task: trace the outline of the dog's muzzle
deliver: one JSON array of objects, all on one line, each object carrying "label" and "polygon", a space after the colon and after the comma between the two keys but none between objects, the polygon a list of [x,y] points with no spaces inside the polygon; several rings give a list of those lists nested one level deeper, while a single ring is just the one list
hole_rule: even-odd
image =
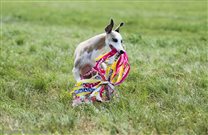
[{"label": "dog's muzzle", "polygon": [[110,50],[116,49],[117,51],[117,53],[118,51],[120,55],[126,52],[123,50],[119,50],[121,51],[117,50],[114,46],[113,48],[113,45],[110,44],[109,47],[112,49]]}]

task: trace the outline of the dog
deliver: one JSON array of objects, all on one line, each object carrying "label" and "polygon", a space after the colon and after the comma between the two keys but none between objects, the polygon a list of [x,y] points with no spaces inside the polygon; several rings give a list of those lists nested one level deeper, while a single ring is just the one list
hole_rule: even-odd
[{"label": "dog", "polygon": [[[119,52],[121,53],[125,52],[122,42],[122,37],[120,33],[119,32],[120,26],[121,28],[124,24],[123,22],[114,30],[113,31],[114,22],[112,18],[110,21],[110,24],[105,27],[105,33],[100,34],[93,37],[87,40],[80,43],[75,50],[74,57],[74,66],[72,71],[75,79],[76,81],[80,81],[81,80],[83,76],[89,76],[86,78],[90,78],[91,77],[89,73],[94,66],[96,62],[95,59],[99,56],[109,51],[109,50],[114,48],[115,49]],[[102,66],[105,70],[106,66],[103,62],[101,66]],[[113,58],[111,58],[110,61],[113,61]]]}]

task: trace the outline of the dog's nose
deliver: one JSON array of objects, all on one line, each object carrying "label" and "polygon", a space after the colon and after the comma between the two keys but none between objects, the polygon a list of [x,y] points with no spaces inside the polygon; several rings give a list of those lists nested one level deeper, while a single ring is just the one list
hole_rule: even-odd
[{"label": "dog's nose", "polygon": [[119,53],[122,54],[125,52],[122,50],[121,49]]}]

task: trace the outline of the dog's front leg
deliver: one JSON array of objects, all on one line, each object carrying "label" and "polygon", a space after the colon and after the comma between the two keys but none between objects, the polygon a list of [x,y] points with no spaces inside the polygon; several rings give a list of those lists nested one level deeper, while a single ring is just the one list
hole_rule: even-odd
[{"label": "dog's front leg", "polygon": [[106,63],[101,63],[101,67],[105,70],[107,69],[107,67]]}]

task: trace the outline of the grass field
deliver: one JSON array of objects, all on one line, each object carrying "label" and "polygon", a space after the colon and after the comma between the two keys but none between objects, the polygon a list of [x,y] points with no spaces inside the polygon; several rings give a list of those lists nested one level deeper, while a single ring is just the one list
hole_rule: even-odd
[{"label": "grass field", "polygon": [[[196,134],[203,135],[208,134],[208,37],[208,12],[207,1],[160,1],[114,2],[110,1],[92,2],[49,2],[39,1],[15,2],[9,1],[1,1],[1,24],[0,67],[0,134],[21,133],[29,134],[33,133],[42,134],[46,133],[67,134]],[[71,108],[71,98],[67,92],[75,83],[71,72],[73,65],[73,55],[75,48],[78,43],[95,35],[104,32],[104,27],[108,24],[111,16],[117,24],[124,20],[126,24],[121,31],[131,64],[131,68],[130,75],[124,83],[117,88],[120,93],[120,98],[116,99],[109,103],[93,105],[82,105],[75,108]]]}]

